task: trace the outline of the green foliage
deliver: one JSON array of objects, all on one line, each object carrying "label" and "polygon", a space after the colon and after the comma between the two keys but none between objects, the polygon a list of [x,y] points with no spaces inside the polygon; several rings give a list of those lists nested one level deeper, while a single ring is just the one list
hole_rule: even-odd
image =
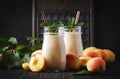
[{"label": "green foliage", "polygon": [[42,26],[47,27],[49,30],[48,31],[53,33],[58,32],[58,28],[60,24],[59,25],[53,21],[50,21],[46,23],[42,23]]},{"label": "green foliage", "polygon": [[30,53],[25,53],[22,58],[21,61],[22,63],[27,62],[29,62],[30,58],[31,53],[30,55]]},{"label": "green foliage", "polygon": [[78,26],[84,26],[85,23],[82,21],[78,23]]},{"label": "green foliage", "polygon": [[42,24],[44,25],[42,26],[47,27],[55,27],[56,23],[54,21],[50,21]]},{"label": "green foliage", "polygon": [[40,43],[36,44],[32,46],[31,47],[32,52],[33,51],[37,50],[42,49],[42,44],[38,44]]},{"label": "green foliage", "polygon": [[58,32],[58,27],[66,27],[70,29],[73,28],[77,26],[82,26],[80,27],[84,26],[85,23],[82,21],[81,21],[76,24],[75,23],[75,18],[74,17],[70,17],[67,22],[59,21],[55,23],[54,21],[50,21],[45,23],[41,23],[42,26],[47,27],[48,27],[50,33],[51,32]]},{"label": "green foliage", "polygon": [[[40,38],[28,37],[26,37],[28,41],[30,41],[29,45],[31,46],[31,50],[34,51],[40,49],[42,49],[42,44],[43,40]],[[31,45],[34,40],[35,44],[33,45]]]},{"label": "green foliage", "polygon": [[68,23],[67,27],[68,25],[70,27],[74,25],[75,19],[73,18],[69,18],[68,21],[67,25]]},{"label": "green foliage", "polygon": [[17,39],[14,37],[10,37],[10,39],[8,41],[13,44],[18,44]]},{"label": "green foliage", "polygon": [[21,67],[21,59],[19,55],[19,52],[18,51],[6,50],[5,52],[4,50],[2,54],[3,58],[3,65],[9,69],[11,68],[15,68],[13,67],[17,68]]},{"label": "green foliage", "polygon": [[58,21],[57,26],[60,27],[64,27],[64,22],[62,21]]},{"label": "green foliage", "polygon": [[83,27],[81,26],[84,26],[84,22],[82,21],[81,21],[76,24],[75,23],[75,18],[73,17],[71,18],[69,18],[67,22],[66,24],[65,22],[65,26],[72,27],[79,26]]},{"label": "green foliage", "polygon": [[40,38],[36,38],[28,36],[25,38],[29,41],[30,41],[31,44],[34,40],[35,41],[41,42],[43,40]]},{"label": "green foliage", "polygon": [[84,75],[91,74],[93,73],[87,70],[88,69],[83,69],[83,70],[76,72],[73,73],[73,75]]},{"label": "green foliage", "polygon": [[14,37],[10,37],[10,38],[6,40],[5,38],[0,38],[0,45],[1,43],[0,49],[0,53],[1,51],[3,58],[3,62],[2,60],[3,64],[4,67],[9,69],[14,68],[21,68],[22,63],[25,62],[29,62],[31,53],[36,50],[43,48],[42,47],[41,41],[43,41],[39,38],[27,37],[27,39],[31,44],[33,40],[34,41],[40,41],[38,42],[31,46],[32,45],[21,45],[16,41],[18,40]]},{"label": "green foliage", "polygon": [[81,66],[81,67],[78,71],[72,72],[72,75],[84,75],[95,74],[93,72],[89,71],[88,71],[87,67],[85,67]]}]

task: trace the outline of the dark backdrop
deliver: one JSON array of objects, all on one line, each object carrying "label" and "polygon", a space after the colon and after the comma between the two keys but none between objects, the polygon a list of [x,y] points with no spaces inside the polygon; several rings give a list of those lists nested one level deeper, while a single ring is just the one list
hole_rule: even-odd
[{"label": "dark backdrop", "polygon": [[107,48],[112,50],[114,51],[116,55],[116,58],[119,62],[120,58],[120,10],[119,12],[120,8],[119,1],[115,0],[114,1],[112,0],[95,0],[95,24],[94,29],[95,27],[94,32],[94,45],[97,47],[103,48]]},{"label": "dark backdrop", "polygon": [[9,37],[13,36],[17,38],[19,42],[20,43],[24,44],[27,43],[26,38],[26,36],[31,36],[32,20],[31,15],[32,17],[32,0],[3,0],[1,1],[0,2],[0,37],[5,37],[9,38]]}]

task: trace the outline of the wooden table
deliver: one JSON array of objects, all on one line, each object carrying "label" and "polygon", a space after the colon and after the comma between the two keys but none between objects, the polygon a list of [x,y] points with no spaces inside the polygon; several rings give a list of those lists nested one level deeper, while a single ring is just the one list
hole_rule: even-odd
[{"label": "wooden table", "polygon": [[80,75],[76,75],[78,76],[70,74],[73,72],[69,71],[71,72],[46,72],[34,73],[30,71],[26,71],[21,69],[14,70],[10,70],[2,69],[0,71],[0,79],[120,79],[120,71],[119,73],[120,69],[120,63],[115,63],[107,65],[107,67],[105,73],[101,74],[94,74]]}]

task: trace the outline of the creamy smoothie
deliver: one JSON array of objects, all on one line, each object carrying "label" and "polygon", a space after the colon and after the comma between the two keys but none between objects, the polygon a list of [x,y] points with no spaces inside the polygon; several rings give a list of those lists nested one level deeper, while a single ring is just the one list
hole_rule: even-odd
[{"label": "creamy smoothie", "polygon": [[79,32],[65,32],[64,34],[64,38],[66,50],[66,53],[74,53],[79,56],[83,55],[82,54],[83,49],[81,37],[81,33]]},{"label": "creamy smoothie", "polygon": [[65,47],[64,43],[63,34],[53,33],[44,33],[43,47],[42,48],[43,54],[42,54],[45,59],[46,63],[46,69],[51,70],[64,70],[66,66],[66,58]]}]

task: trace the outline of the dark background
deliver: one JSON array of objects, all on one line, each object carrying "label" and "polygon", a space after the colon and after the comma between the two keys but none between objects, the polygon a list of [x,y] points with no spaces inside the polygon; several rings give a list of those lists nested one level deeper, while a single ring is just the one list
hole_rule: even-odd
[{"label": "dark background", "polygon": [[94,46],[101,48],[107,48],[113,50],[116,54],[116,58],[118,61],[119,63],[120,57],[120,36],[119,38],[120,34],[120,10],[119,12],[120,8],[119,1],[115,0],[114,1],[112,0],[95,0],[95,19],[94,34]]},{"label": "dark background", "polygon": [[[119,63],[120,53],[120,40],[119,36],[120,32],[119,26],[120,27],[119,21],[120,23],[120,18],[119,5],[119,1],[117,0],[94,0],[94,39],[94,46],[98,47],[99,48],[106,48],[110,49],[114,51],[116,55],[116,59]],[[8,37],[15,36],[19,41],[19,43],[23,43],[23,44],[27,43],[25,36],[31,36],[32,32],[32,1],[30,0],[4,0],[0,2],[0,37],[5,37],[10,38]]]},{"label": "dark background", "polygon": [[26,37],[27,36],[31,36],[32,32],[31,33],[32,29],[32,1],[30,0],[2,0],[0,3],[0,37],[5,37],[10,38],[12,36],[16,37],[18,39],[19,43],[25,44],[26,42],[27,44]]}]

